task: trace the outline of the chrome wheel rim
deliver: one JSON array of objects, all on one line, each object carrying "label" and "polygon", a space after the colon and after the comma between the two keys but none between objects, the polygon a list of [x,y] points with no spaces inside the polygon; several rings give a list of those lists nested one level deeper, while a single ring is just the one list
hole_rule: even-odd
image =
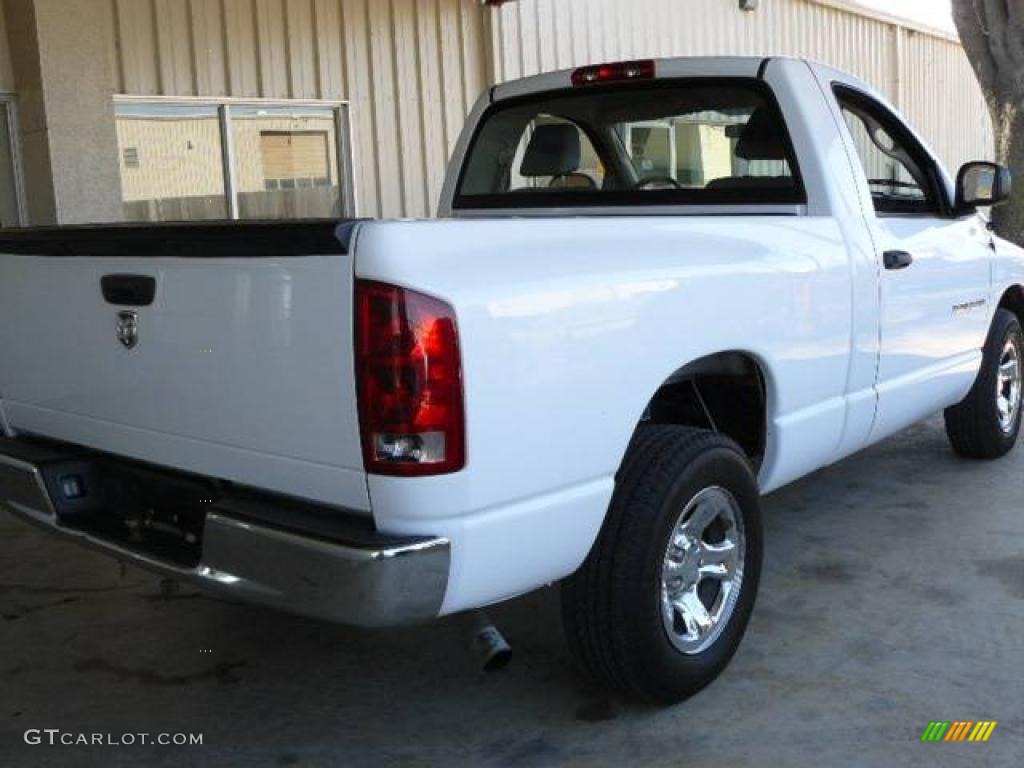
[{"label": "chrome wheel rim", "polygon": [[997,409],[1000,426],[1004,433],[1009,434],[1014,431],[1021,405],[1022,393],[1022,381],[1024,374],[1020,352],[1015,339],[1011,338],[1007,343],[1001,356],[997,381]]},{"label": "chrome wheel rim", "polygon": [[660,601],[664,629],[672,645],[681,653],[691,655],[701,653],[715,643],[730,620],[741,590],[745,557],[745,540],[742,511],[734,496],[727,490],[717,486],[704,489],[689,502],[675,522],[663,560]]}]

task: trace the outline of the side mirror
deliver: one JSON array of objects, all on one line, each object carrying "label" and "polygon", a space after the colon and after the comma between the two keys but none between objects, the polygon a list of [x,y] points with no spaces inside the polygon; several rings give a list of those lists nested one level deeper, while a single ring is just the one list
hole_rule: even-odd
[{"label": "side mirror", "polygon": [[1012,176],[1008,168],[989,162],[971,162],[964,165],[958,173],[956,187],[956,209],[960,212],[970,211],[978,207],[994,206],[1004,202],[1009,198],[1012,187]]}]

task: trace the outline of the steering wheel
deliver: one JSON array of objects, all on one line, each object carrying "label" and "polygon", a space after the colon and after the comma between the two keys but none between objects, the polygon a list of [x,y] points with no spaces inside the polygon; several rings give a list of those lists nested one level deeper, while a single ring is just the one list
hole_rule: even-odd
[{"label": "steering wheel", "polygon": [[678,181],[669,176],[653,176],[641,180],[636,184],[636,189],[645,189],[655,184],[675,189],[681,189],[682,187]]}]

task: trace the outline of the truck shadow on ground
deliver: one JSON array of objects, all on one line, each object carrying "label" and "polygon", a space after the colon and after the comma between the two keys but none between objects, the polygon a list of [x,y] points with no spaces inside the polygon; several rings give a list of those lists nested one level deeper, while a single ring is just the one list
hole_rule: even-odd
[{"label": "truck shadow on ground", "polygon": [[[782,751],[815,741],[823,724],[834,730],[830,749],[855,748],[865,726],[911,742],[922,718],[894,719],[893,714],[925,710],[944,695],[964,697],[967,684],[999,690],[1007,670],[1024,652],[1024,522],[1018,493],[995,481],[1008,472],[1019,479],[1024,462],[1021,450],[999,464],[964,463],[947,451],[940,425],[933,421],[765,499],[766,559],[760,598],[749,633],[734,662],[718,682],[682,707],[658,711],[610,695],[578,674],[562,635],[557,586],[493,608],[491,616],[513,644],[514,658],[505,671],[484,674],[470,655],[460,622],[451,620],[385,632],[351,629],[210,599],[188,591],[163,599],[153,578],[132,570],[123,576],[111,562],[0,519],[0,611],[7,658],[0,664],[0,677],[7,692],[3,731],[18,732],[26,723],[54,722],[66,730],[202,731],[222,764],[328,764],[343,754],[348,764],[434,764],[438,762],[495,765],[591,763],[673,764],[670,755],[714,756],[707,733],[734,745],[724,751],[742,764],[744,743]],[[983,642],[967,629],[975,619],[987,621],[990,630]],[[962,525],[963,509],[972,509],[974,525]],[[947,679],[935,683],[936,668],[946,669]]]}]

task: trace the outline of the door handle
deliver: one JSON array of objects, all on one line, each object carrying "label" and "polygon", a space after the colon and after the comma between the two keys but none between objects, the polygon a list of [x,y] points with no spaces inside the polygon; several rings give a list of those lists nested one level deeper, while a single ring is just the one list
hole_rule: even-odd
[{"label": "door handle", "polygon": [[883,252],[883,262],[886,270],[902,270],[912,265],[914,260],[912,255],[908,252],[896,250]]},{"label": "door handle", "polygon": [[108,303],[118,306],[148,306],[153,303],[156,291],[156,279],[150,276],[125,274],[104,275],[101,279],[101,287],[104,298]]}]

